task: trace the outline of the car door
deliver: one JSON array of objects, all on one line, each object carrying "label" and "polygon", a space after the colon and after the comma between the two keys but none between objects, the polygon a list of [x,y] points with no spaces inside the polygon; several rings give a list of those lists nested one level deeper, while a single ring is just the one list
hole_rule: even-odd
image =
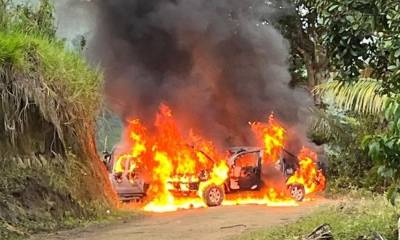
[{"label": "car door", "polygon": [[235,162],[235,166],[236,168],[240,168],[240,174],[238,179],[238,183],[241,190],[253,190],[259,187],[260,181],[260,176],[261,172],[260,165],[260,153],[258,152],[248,152],[240,155],[236,158]]}]

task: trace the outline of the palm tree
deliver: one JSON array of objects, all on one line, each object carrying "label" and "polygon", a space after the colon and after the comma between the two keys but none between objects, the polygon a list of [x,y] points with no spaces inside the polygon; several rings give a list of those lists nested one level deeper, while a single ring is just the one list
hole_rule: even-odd
[{"label": "palm tree", "polygon": [[314,89],[314,93],[332,100],[335,106],[344,111],[350,111],[362,115],[376,115],[382,113],[389,99],[387,95],[381,93],[382,87],[380,82],[374,79],[368,78],[363,78],[354,83],[346,83],[338,81],[332,81],[319,85]]},{"label": "palm tree", "polygon": [[[323,97],[335,110],[312,109],[313,111],[315,118],[311,127],[313,130],[314,136],[321,139],[335,139],[340,142],[349,142],[353,137],[348,125],[354,123],[355,119],[364,119],[367,117],[382,115],[389,102],[389,96],[382,94],[382,87],[380,82],[374,79],[368,78],[362,78],[358,81],[353,83],[346,83],[339,81],[330,81],[319,85],[313,90],[315,94]],[[359,117],[354,116],[354,114],[358,115]],[[346,114],[346,112],[352,114]]]}]

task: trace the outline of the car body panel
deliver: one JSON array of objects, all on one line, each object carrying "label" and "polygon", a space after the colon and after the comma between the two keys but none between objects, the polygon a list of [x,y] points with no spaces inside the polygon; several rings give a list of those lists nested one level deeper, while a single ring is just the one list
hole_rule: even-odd
[{"label": "car body panel", "polygon": [[[261,176],[264,150],[262,148],[241,146],[242,147],[234,147],[229,149],[230,155],[227,160],[227,164],[229,168],[229,176],[225,184],[225,192],[227,193],[241,191],[258,190],[264,184]],[[148,188],[149,184],[136,175],[133,179],[128,179],[124,177],[117,178],[111,171],[114,160],[113,153],[109,154],[107,153],[108,158],[105,163],[110,171],[109,176],[112,185],[122,201],[139,200],[146,196],[146,192]],[[197,191],[193,187],[195,183],[169,183],[172,185],[178,186],[170,189],[171,192],[181,194],[189,194],[189,192]],[[279,165],[275,166],[282,172],[286,179],[295,172],[296,169],[286,163],[284,158],[282,156],[279,161]],[[254,162],[252,166],[248,166],[237,168],[237,161],[243,156],[250,155],[253,154]],[[181,188],[182,184],[187,184],[188,187]],[[188,189],[186,191],[182,189]]]}]

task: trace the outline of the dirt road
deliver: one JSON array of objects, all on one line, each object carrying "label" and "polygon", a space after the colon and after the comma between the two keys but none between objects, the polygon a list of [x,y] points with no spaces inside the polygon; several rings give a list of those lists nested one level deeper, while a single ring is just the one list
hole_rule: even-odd
[{"label": "dirt road", "polygon": [[271,207],[255,205],[239,206],[228,206],[212,208],[187,210],[169,213],[156,214],[154,213],[146,213],[137,219],[123,223],[117,223],[105,226],[92,226],[85,229],[63,232],[54,235],[46,236],[38,236],[34,239],[71,240],[141,240],[153,240],[164,239],[168,240],[185,239],[197,240],[210,239],[226,239],[232,236],[237,235],[244,231],[290,222],[308,214],[312,210],[319,206],[333,203],[324,199],[318,199],[310,202],[306,202],[296,207]]}]

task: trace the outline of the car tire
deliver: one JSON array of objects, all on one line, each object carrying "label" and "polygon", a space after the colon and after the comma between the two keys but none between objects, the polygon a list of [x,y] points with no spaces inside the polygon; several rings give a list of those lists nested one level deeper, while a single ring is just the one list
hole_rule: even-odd
[{"label": "car tire", "polygon": [[210,207],[220,206],[222,203],[224,199],[224,191],[223,187],[212,184],[207,187],[206,188],[203,193],[203,199],[207,206]]},{"label": "car tire", "polygon": [[300,202],[304,200],[305,196],[305,189],[303,185],[299,184],[294,184],[289,186],[289,191],[290,195],[295,201]]}]

